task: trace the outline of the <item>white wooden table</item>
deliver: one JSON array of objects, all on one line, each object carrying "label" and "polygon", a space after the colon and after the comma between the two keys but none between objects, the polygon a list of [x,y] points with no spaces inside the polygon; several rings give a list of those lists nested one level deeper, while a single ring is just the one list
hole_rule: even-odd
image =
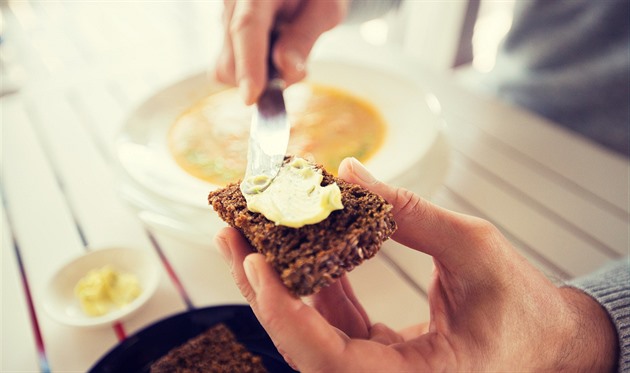
[{"label": "white wooden table", "polygon": [[[0,371],[86,371],[105,353],[132,333],[165,317],[194,308],[223,304],[240,304],[244,302],[211,242],[195,246],[144,224],[117,194],[112,145],[117,133],[129,112],[156,90],[210,65],[221,44],[220,2],[42,2],[14,1],[1,4],[4,20],[3,42],[0,46],[3,95],[0,99],[2,134],[2,172],[0,181],[2,204],[2,338]],[[523,254],[552,278],[561,280],[584,274],[611,260],[629,253],[629,162],[532,115],[466,91],[450,76],[418,71],[418,76],[440,101],[451,151],[447,176],[431,200],[450,209],[487,218],[497,225]],[[47,280],[65,261],[87,251],[113,246],[148,250],[160,258],[162,274],[158,291],[138,315],[117,326],[87,330],[61,325],[50,319],[41,306]],[[400,327],[428,319],[426,291],[432,267],[431,258],[388,242],[378,256],[351,272],[351,278],[372,319]]]}]

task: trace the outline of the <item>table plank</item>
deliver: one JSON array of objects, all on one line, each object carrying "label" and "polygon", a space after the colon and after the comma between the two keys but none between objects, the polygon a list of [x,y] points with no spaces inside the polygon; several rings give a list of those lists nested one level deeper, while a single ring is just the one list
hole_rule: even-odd
[{"label": "table plank", "polygon": [[429,309],[428,302],[424,294],[420,292],[402,277],[397,268],[392,268],[380,253],[373,258],[356,267],[348,276],[357,297],[364,307],[372,323],[381,322],[393,329],[397,330],[429,320]]},{"label": "table plank", "polygon": [[479,173],[485,173],[488,179],[495,179],[494,184],[499,184],[530,204],[552,219],[560,221],[587,236],[599,246],[601,251],[612,256],[620,256],[626,254],[630,244],[628,235],[617,234],[628,230],[630,217],[626,214],[620,215],[617,210],[612,210],[595,199],[585,195],[581,189],[568,185],[531,162],[523,159],[520,155],[489,139],[488,135],[474,126],[463,124],[449,130],[449,138],[455,150],[465,158],[468,165]]},{"label": "table plank", "polygon": [[225,304],[242,304],[246,303],[232,278],[229,267],[222,258],[212,242],[203,245],[184,241],[179,237],[164,232],[156,231],[156,235],[169,261],[177,273],[181,274],[181,281],[184,288],[189,295],[195,307],[199,308],[207,306]]},{"label": "table plank", "polygon": [[15,252],[11,239],[12,237],[3,206],[1,209],[2,230],[0,235],[1,247],[0,257],[2,277],[0,308],[2,312],[0,331],[2,337],[0,351],[0,371],[4,372],[19,371],[36,371],[40,368],[38,362],[39,356],[29,315],[26,298]]},{"label": "table plank", "polygon": [[[130,212],[127,206],[123,205],[116,194],[116,181],[109,164],[98,152],[85,128],[78,120],[64,96],[58,95],[53,91],[47,94],[41,93],[33,97],[24,97],[34,119],[36,129],[41,132],[40,136],[44,139],[47,155],[56,168],[69,200],[86,235],[90,237],[88,244],[94,247],[119,246],[148,247],[149,243],[145,233],[138,221]],[[129,229],[135,225],[136,229]]]},{"label": "table plank", "polygon": [[[564,178],[565,182],[592,194],[610,209],[615,210],[624,217],[630,212],[630,197],[628,190],[630,171],[627,160],[573,133],[542,118],[518,108],[509,106],[489,97],[485,97],[476,93],[467,91],[462,87],[448,91],[449,97],[443,97],[445,115],[457,121],[474,125],[498,141],[520,153],[543,170],[546,169]],[[475,113],[474,118],[461,113]]]},{"label": "table plank", "polygon": [[383,246],[383,250],[386,254],[401,270],[408,277],[426,294],[430,284],[431,276],[433,272],[433,260],[431,256],[407,247],[392,240],[388,240]]},{"label": "table plank", "polygon": [[[70,196],[69,200],[75,211],[78,220],[86,238],[84,240],[95,248],[117,246],[153,250],[146,237],[146,230],[140,223],[137,218],[118,198],[114,192],[114,181],[109,169],[99,157],[96,148],[91,146],[90,139],[73,117],[67,104],[63,102],[63,97],[44,96],[46,104],[38,109],[39,102],[33,104],[33,110],[45,110],[53,120],[47,123],[41,123],[45,137],[49,141],[48,148],[42,154],[42,158],[48,158],[54,170],[59,175],[50,174],[53,183],[57,182],[56,177],[62,178],[62,189]],[[131,319],[125,324],[128,334],[144,326],[149,322],[185,309],[181,299],[171,283],[164,277],[156,294],[139,315]],[[117,343],[117,338],[99,338],[89,342],[94,355],[87,355],[86,359],[78,362],[64,360],[65,355],[56,353],[51,365],[86,369],[95,359]],[[78,249],[64,259],[65,261],[84,252],[83,243],[79,242]],[[37,261],[34,265],[30,265],[28,274],[38,271],[44,262]],[[71,228],[77,234],[73,212],[69,211]],[[28,127],[29,123],[28,118],[22,118],[22,123],[16,122],[16,126]],[[37,207],[45,211],[50,209],[49,203],[43,202]],[[51,273],[42,278],[37,282],[43,286]],[[28,171],[38,172],[30,163],[26,163]],[[62,262],[53,262],[51,268],[56,269]],[[60,203],[68,203],[61,192]],[[45,339],[52,335],[43,328]],[[76,334],[74,342],[85,338]],[[86,178],[85,169],[90,170],[90,177]],[[33,141],[37,143],[37,136],[32,132]],[[35,252],[32,248],[28,248],[30,254]],[[114,337],[114,333],[109,329],[108,333]],[[7,152],[8,157],[17,155]],[[56,155],[51,158],[50,153]],[[32,259],[27,261],[31,264]]]}]

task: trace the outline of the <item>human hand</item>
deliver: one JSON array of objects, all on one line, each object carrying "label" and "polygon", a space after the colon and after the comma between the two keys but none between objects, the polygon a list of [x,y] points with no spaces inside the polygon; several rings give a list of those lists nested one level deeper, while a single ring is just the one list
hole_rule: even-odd
[{"label": "human hand", "polygon": [[232,85],[237,85],[246,104],[253,104],[263,90],[266,80],[269,37],[273,28],[279,33],[272,54],[273,61],[285,83],[289,85],[303,79],[306,73],[305,68],[307,58],[317,38],[324,32],[341,22],[346,13],[349,0],[310,1],[304,0],[268,0],[264,1],[254,0],[225,0],[223,18],[225,34],[223,47],[214,70],[217,81]]},{"label": "human hand", "polygon": [[431,204],[408,191],[392,187],[377,181],[355,160],[346,160],[340,165],[339,176],[347,181],[358,184],[382,196],[394,206],[393,212],[399,228],[392,238],[411,248],[434,256],[435,269],[429,289],[430,321],[397,333],[382,324],[372,325],[345,278],[304,301],[291,295],[261,254],[253,254],[245,239],[235,229],[227,228],[217,235],[217,244],[230,264],[236,283],[279,350],[294,367],[305,372],[370,371],[525,371],[610,371],[615,367],[616,333],[604,310],[590,297],[576,289],[556,287],[542,274],[521,257],[496,227],[481,219],[452,212]]}]

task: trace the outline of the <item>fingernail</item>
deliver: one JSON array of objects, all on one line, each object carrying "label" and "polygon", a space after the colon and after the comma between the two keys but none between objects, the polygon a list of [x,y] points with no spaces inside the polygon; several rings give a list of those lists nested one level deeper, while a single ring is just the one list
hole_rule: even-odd
[{"label": "fingernail", "polygon": [[259,289],[259,281],[257,271],[253,263],[252,262],[251,258],[246,257],[243,264],[245,273],[249,283],[255,293],[257,293]]},{"label": "fingernail", "polygon": [[372,174],[363,166],[361,162],[356,159],[357,158],[352,157],[351,160],[352,172],[362,181],[367,184],[372,184],[376,182],[376,180]]},{"label": "fingernail", "polygon": [[215,239],[215,243],[219,252],[220,252],[226,262],[231,265],[232,261],[232,258],[231,251],[226,241],[223,237],[216,237]]},{"label": "fingernail", "polygon": [[306,67],[305,65],[305,61],[302,55],[298,52],[294,50],[290,50],[286,52],[285,57],[289,65],[295,69],[295,71],[300,73],[304,72]]}]

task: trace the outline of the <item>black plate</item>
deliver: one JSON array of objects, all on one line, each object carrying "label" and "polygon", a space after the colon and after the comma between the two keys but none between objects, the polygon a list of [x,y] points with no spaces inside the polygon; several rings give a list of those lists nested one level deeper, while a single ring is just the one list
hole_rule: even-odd
[{"label": "black plate", "polygon": [[261,357],[266,368],[271,372],[295,372],[286,363],[275,347],[273,343],[257,320],[250,307],[242,305],[229,305],[203,308],[190,311],[167,318],[143,329],[126,339],[111,350],[91,368],[89,372],[148,372],[152,363],[174,348],[205,331],[210,327],[219,323],[224,323],[234,334],[239,342],[245,345],[250,352]]}]

